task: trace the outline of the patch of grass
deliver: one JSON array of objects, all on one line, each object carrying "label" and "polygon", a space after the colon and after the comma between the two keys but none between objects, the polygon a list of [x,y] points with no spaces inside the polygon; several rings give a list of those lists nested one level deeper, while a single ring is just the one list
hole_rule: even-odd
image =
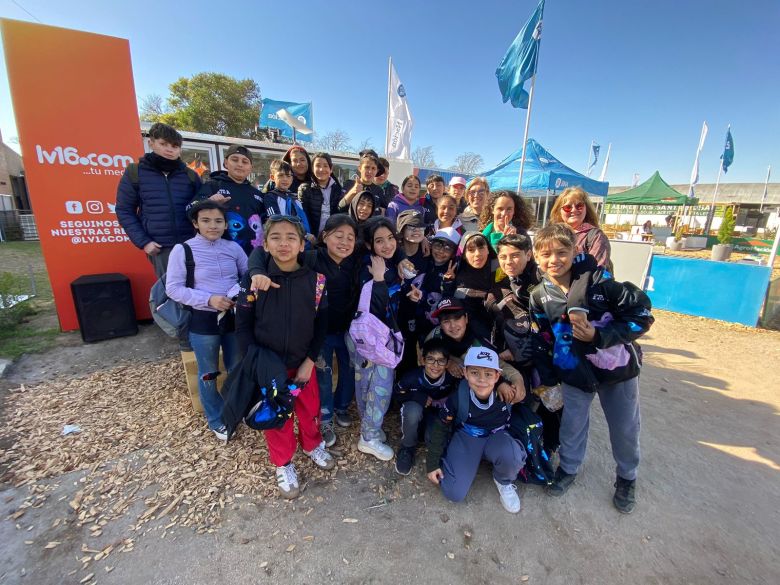
[{"label": "patch of grass", "polygon": [[0,356],[14,360],[25,353],[37,353],[42,352],[57,344],[57,337],[61,334],[58,328],[42,329],[26,326],[27,324],[23,322],[14,327],[4,329],[0,331]]},{"label": "patch of grass", "polygon": [[24,353],[41,352],[57,344],[57,337],[60,333],[58,328],[50,326],[56,322],[52,291],[39,242],[15,241],[0,243],[0,264],[2,271],[0,282],[0,295],[4,291],[16,294],[28,294],[32,292],[30,280],[30,270],[35,281],[36,295],[34,299],[22,302],[10,309],[5,309],[0,317],[0,357],[15,359]]}]

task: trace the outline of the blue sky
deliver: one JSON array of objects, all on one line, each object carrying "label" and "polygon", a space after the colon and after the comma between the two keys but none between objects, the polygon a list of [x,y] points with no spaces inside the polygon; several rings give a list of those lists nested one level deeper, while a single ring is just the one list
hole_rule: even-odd
[{"label": "blue sky", "polygon": [[[504,53],[537,4],[536,0],[426,2],[401,0],[391,3],[333,1],[190,2],[0,0],[0,17],[33,20],[19,4],[44,23],[130,39],[137,96],[167,93],[167,86],[179,77],[210,70],[257,81],[265,98],[314,102],[315,131],[345,130],[356,144],[369,137],[379,151],[384,145],[388,58],[391,54],[406,91],[415,122],[412,147],[432,145],[438,165],[448,167],[457,155],[468,150],[480,153],[489,169],[521,145],[525,112],[502,103],[494,72]],[[607,178],[614,185],[629,184],[635,171],[643,181],[657,168],[670,183],[688,183],[703,120],[711,129],[701,159],[700,182],[715,181],[728,123],[732,126],[736,158],[724,182],[763,182],[768,163],[780,177],[780,52],[775,37],[780,24],[780,1],[762,0],[738,3],[731,0],[547,0],[530,135],[568,165],[583,172],[591,139],[602,145],[602,161],[609,141],[613,146]],[[16,135],[4,62],[0,66],[0,127],[6,140]],[[213,11],[221,6],[229,7],[222,15]]]}]

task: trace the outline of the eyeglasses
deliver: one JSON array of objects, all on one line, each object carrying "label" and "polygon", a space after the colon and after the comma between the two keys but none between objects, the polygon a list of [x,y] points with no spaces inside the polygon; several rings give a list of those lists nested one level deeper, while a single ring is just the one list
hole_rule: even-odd
[{"label": "eyeglasses", "polygon": [[585,204],[581,202],[577,202],[579,203],[563,205],[561,209],[565,212],[569,213],[574,209],[578,210],[576,211],[581,211],[585,208]]},{"label": "eyeglasses", "polygon": [[456,250],[454,245],[450,245],[444,242],[438,241],[434,241],[431,245],[432,249],[452,251]]},{"label": "eyeglasses", "polygon": [[302,225],[302,221],[299,217],[290,215],[278,214],[274,214],[268,217],[268,219],[271,223],[277,223],[283,221],[299,225]]},{"label": "eyeglasses", "polygon": [[440,358],[426,357],[424,362],[428,365],[434,365],[442,367],[446,367],[448,360],[445,358]]},{"label": "eyeglasses", "polygon": [[468,195],[484,195],[488,192],[484,189],[480,189],[478,190],[472,190],[468,191]]}]

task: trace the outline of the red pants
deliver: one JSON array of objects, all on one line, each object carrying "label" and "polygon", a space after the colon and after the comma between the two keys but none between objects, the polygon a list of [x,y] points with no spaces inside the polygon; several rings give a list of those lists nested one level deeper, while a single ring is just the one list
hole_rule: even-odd
[{"label": "red pants", "polygon": [[[281,428],[263,431],[267,444],[271,462],[277,466],[285,465],[291,461],[297,449],[297,442],[299,441],[303,450],[311,451],[323,441],[319,427],[320,403],[316,371],[313,370],[310,380],[303,387],[301,391],[294,401],[294,415]],[[298,441],[296,441],[294,429],[294,417],[298,422]],[[288,371],[288,375],[292,380],[298,371],[294,369]]]}]

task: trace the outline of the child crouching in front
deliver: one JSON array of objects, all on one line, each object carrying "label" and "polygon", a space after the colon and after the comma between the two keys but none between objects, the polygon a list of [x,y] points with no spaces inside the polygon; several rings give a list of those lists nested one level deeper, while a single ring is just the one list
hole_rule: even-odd
[{"label": "child crouching in front", "polygon": [[[521,507],[520,498],[513,483],[525,462],[526,454],[520,443],[510,436],[508,430],[511,406],[502,400],[496,388],[501,377],[498,355],[493,350],[480,346],[469,348],[464,361],[464,378],[456,392],[452,393],[441,410],[441,417],[434,424],[427,460],[428,477],[433,483],[440,485],[443,495],[453,502],[463,501],[476,476],[481,460],[485,459],[493,465],[493,480],[499,492],[502,505],[509,513],[518,513]],[[454,431],[442,459],[442,455],[450,427]]]},{"label": "child crouching in front", "polygon": [[401,405],[401,419],[402,433],[401,446],[396,457],[395,470],[402,475],[408,475],[413,467],[418,440],[418,431],[420,423],[425,419],[427,428],[427,421],[437,414],[446,399],[458,385],[459,380],[447,372],[446,368],[450,355],[443,342],[438,339],[431,339],[424,343],[422,350],[424,366],[419,366],[407,371],[395,384],[396,396]]},{"label": "child crouching in front", "polygon": [[298,441],[295,435],[293,418],[288,419],[281,428],[264,431],[271,461],[276,467],[277,484],[283,497],[290,499],[299,496],[299,484],[296,470],[292,461],[299,440],[304,453],[319,467],[326,470],[335,467],[335,461],[325,448],[319,426],[320,405],[317,378],[312,372],[327,332],[327,301],[325,276],[298,263],[298,255],[305,249],[305,229],[299,217],[286,215],[272,215],[265,224],[265,249],[271,255],[265,270],[273,285],[266,291],[251,291],[249,275],[245,276],[237,303],[236,330],[241,354],[252,344],[269,349],[278,355],[287,368],[288,377],[303,388],[294,400],[294,413],[298,426]]}]

